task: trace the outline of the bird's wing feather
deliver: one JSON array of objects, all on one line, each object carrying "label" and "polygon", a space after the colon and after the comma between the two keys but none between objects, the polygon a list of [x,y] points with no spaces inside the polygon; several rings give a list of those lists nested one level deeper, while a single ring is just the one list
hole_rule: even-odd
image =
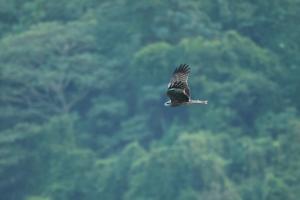
[{"label": "bird's wing feather", "polygon": [[179,88],[184,89],[185,93],[189,96],[190,96],[190,90],[188,86],[188,76],[190,72],[190,70],[189,65],[185,64],[182,64],[174,70],[173,75],[168,85],[168,89],[173,88]]}]

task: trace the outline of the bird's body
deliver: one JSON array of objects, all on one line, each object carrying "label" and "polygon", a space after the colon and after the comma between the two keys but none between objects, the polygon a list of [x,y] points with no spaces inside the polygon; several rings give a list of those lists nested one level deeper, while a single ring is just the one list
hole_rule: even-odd
[{"label": "bird's body", "polygon": [[188,75],[190,71],[190,70],[189,66],[185,64],[181,64],[178,68],[176,68],[174,72],[170,82],[168,85],[167,95],[170,99],[169,101],[165,102],[164,106],[173,106],[171,107],[183,105],[198,104],[205,104],[209,103],[205,100],[192,100],[191,98],[190,91],[187,80],[188,80]]},{"label": "bird's body", "polygon": [[184,102],[190,101],[189,100],[189,96],[185,93],[183,89],[175,88],[170,88],[172,89],[168,89],[167,94],[170,98],[171,99],[173,99],[173,101]]}]

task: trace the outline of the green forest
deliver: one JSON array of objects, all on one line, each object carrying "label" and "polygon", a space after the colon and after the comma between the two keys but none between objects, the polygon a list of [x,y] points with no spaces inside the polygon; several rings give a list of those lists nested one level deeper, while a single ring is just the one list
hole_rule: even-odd
[{"label": "green forest", "polygon": [[[0,0],[0,200],[299,200],[300,194],[300,0],[294,0],[72,0]],[[165,107],[167,85],[175,68],[184,62],[192,67],[189,82],[193,99],[208,99],[208,105],[195,105],[175,107]]]}]

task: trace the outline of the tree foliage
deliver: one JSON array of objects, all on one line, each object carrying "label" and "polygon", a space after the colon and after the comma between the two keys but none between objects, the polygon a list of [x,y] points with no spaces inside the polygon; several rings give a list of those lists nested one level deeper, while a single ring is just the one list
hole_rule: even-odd
[{"label": "tree foliage", "polygon": [[[31,0],[0,0],[0,189],[1,199],[12,200],[18,199],[31,200],[73,199],[156,200],[196,200],[200,199],[215,200],[269,200],[274,199],[297,200],[300,194],[299,119],[300,100],[299,39],[300,29],[298,24],[300,5],[297,0],[234,1],[230,0],[145,1],[127,0],[101,1],[91,0],[61,1]],[[189,81],[193,98],[204,98],[209,100],[208,106],[169,108],[164,107],[166,86],[173,70],[180,63],[190,63],[192,71]]]}]

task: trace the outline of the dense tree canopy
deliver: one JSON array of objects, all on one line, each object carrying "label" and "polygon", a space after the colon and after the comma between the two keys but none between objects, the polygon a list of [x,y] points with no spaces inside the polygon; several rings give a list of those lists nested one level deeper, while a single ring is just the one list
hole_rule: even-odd
[{"label": "dense tree canopy", "polygon": [[[300,27],[298,21],[300,17],[300,5],[298,0],[247,0],[243,1],[223,0],[150,1],[124,0],[103,1],[89,0],[25,0],[0,0],[0,196],[4,200],[72,200],[81,199],[94,200],[98,199],[113,200],[184,200],[297,200],[300,195],[300,92]],[[209,99],[209,105],[172,108],[164,107],[166,86],[174,68],[181,63],[190,64],[192,71],[190,81],[193,97]]]}]

